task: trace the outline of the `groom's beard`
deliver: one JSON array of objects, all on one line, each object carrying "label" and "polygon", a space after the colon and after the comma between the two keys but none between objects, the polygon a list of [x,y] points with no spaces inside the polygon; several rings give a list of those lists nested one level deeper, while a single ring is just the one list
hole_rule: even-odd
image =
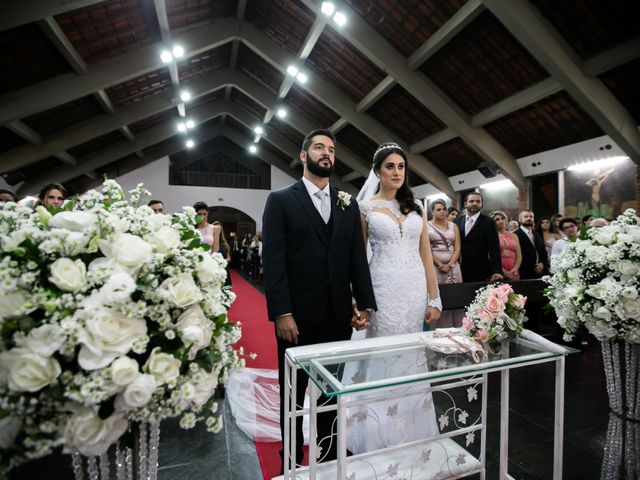
[{"label": "groom's beard", "polygon": [[[334,169],[334,165],[330,161],[329,157],[323,157],[319,158],[317,162],[312,159],[307,154],[307,168],[309,172],[317,176],[322,178],[326,178],[330,177]],[[329,161],[330,165],[329,167],[322,166],[319,162],[325,159]]]}]

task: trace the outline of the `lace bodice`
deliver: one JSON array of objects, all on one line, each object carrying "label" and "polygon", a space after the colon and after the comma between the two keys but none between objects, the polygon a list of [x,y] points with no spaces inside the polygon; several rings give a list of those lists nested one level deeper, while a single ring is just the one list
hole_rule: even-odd
[{"label": "lace bodice", "polygon": [[424,227],[424,218],[413,211],[406,216],[401,214],[397,200],[367,200],[360,203],[361,212],[365,215],[368,227],[368,238],[372,253],[370,269],[378,310],[374,314],[367,333],[367,337],[391,335],[421,331],[427,306],[427,293],[424,267],[419,253],[420,237]]}]

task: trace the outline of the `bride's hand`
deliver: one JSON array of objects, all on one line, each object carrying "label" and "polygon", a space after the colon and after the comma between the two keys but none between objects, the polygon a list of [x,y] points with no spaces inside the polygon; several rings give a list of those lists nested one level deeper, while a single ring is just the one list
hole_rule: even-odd
[{"label": "bride's hand", "polygon": [[440,317],[441,313],[437,308],[432,307],[428,307],[427,310],[425,317],[425,321],[428,323],[430,327],[434,325]]}]

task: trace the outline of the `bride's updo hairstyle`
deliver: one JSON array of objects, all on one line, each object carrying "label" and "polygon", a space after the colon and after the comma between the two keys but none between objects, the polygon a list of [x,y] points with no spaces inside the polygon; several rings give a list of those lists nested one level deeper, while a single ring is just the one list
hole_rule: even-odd
[{"label": "bride's updo hairstyle", "polygon": [[[399,204],[401,213],[407,215],[413,211],[422,217],[423,211],[417,204],[413,193],[408,184],[409,173],[408,166],[408,161],[407,156],[400,146],[395,143],[382,143],[377,149],[373,157],[373,169],[375,173],[379,175],[382,164],[389,155],[395,153],[399,155],[404,159],[405,165],[405,176],[403,184],[396,192],[396,199]],[[376,191],[379,191],[379,184]]]}]

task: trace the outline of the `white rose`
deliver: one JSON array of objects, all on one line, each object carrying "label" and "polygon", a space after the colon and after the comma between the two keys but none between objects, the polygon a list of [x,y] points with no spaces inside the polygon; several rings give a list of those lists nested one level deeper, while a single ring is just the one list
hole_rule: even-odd
[{"label": "white rose", "polygon": [[597,231],[593,232],[593,238],[599,243],[603,245],[608,245],[612,243],[614,237],[616,232],[616,228],[612,226],[605,226],[600,228],[593,229]]},{"label": "white rose", "polygon": [[136,268],[151,260],[152,256],[152,246],[139,237],[128,233],[123,233],[115,236],[115,238],[111,241],[104,239],[98,241],[99,247],[102,253],[109,258],[111,258],[120,264],[128,268]]},{"label": "white rose", "polygon": [[[564,288],[564,297],[569,298],[574,298],[578,295],[579,291],[579,288],[573,285],[568,285],[568,286]],[[598,298],[600,297],[595,297]]]},{"label": "white rose", "polygon": [[161,353],[160,347],[155,347],[144,366],[145,371],[154,376],[154,377],[160,385],[168,382],[179,377],[181,362],[171,354]]},{"label": "white rose", "polygon": [[139,366],[137,361],[127,356],[122,356],[113,361],[110,367],[111,379],[114,384],[120,386],[126,386],[133,382],[139,374]]},{"label": "white rose", "polygon": [[612,326],[604,322],[593,320],[587,320],[585,323],[587,330],[592,334],[599,340],[605,340],[617,336],[617,330]]},{"label": "white rose", "polygon": [[180,232],[169,226],[163,226],[154,232],[146,236],[146,240],[155,247],[158,252],[165,253],[180,245],[181,241],[181,237]]},{"label": "white rose", "polygon": [[95,214],[91,212],[78,210],[76,211],[66,211],[57,213],[48,223],[50,227],[64,229],[76,232],[86,232],[86,231],[97,227],[97,218]]},{"label": "white rose", "polygon": [[51,357],[44,357],[23,348],[16,348],[0,354],[0,369],[5,370],[8,383],[9,389],[15,391],[22,391],[35,392],[56,381],[61,372],[60,365],[56,359]]},{"label": "white rose", "polygon": [[136,284],[132,277],[128,273],[122,272],[112,274],[104,285],[99,289],[99,294],[103,302],[110,305],[123,303],[129,300],[132,294],[136,289]]},{"label": "white rose", "polygon": [[164,296],[172,303],[181,308],[185,308],[198,302],[203,299],[202,293],[190,273],[184,273],[177,276],[166,279],[159,287]]},{"label": "white rose", "polygon": [[592,245],[585,248],[585,253],[586,257],[592,261],[597,262],[601,261],[606,256],[607,252],[607,248],[600,246],[596,246]]},{"label": "white rose", "polygon": [[634,243],[640,243],[640,226],[629,226],[627,230],[627,234],[631,236]]},{"label": "white rose", "polygon": [[24,307],[28,300],[26,293],[19,291],[15,291],[8,293],[4,291],[0,291],[0,320],[2,319],[9,318],[21,315],[24,311]]},{"label": "white rose", "polygon": [[114,404],[117,411],[127,411],[142,407],[148,403],[157,385],[155,378],[151,375],[147,374],[139,374],[126,388],[124,391],[117,396]]},{"label": "white rose", "polygon": [[82,345],[78,357],[78,363],[84,370],[93,370],[105,367],[117,357],[129,353],[135,341],[148,333],[145,320],[127,318],[118,312],[107,309],[99,309],[91,312],[91,317],[86,320],[84,329],[80,331],[79,341]]},{"label": "white rose", "polygon": [[52,355],[62,346],[65,340],[65,336],[60,326],[53,324],[45,324],[30,331],[25,340],[24,346],[33,352],[45,357],[48,357]]},{"label": "white rose", "polygon": [[632,277],[637,276],[640,271],[640,265],[637,263],[630,260],[620,260],[616,266],[619,272],[623,275]]},{"label": "white rose", "polygon": [[631,286],[624,287],[620,294],[623,297],[631,299],[635,299],[638,297],[638,293],[637,289]]},{"label": "white rose", "polygon": [[224,282],[226,273],[224,269],[214,257],[208,253],[203,253],[201,261],[196,266],[196,274],[202,283],[220,283]]},{"label": "white rose", "polygon": [[128,428],[128,423],[121,413],[115,413],[105,420],[103,420],[91,410],[87,408],[83,408],[72,416],[67,423],[65,434],[65,443],[68,448],[87,456],[96,456],[105,453],[111,445],[117,441],[120,437]]},{"label": "white rose", "polygon": [[193,305],[182,314],[178,319],[177,328],[179,334],[184,344],[192,346],[191,352],[194,353],[199,350],[208,346],[211,340],[213,332],[211,322],[207,319],[199,305]]},{"label": "white rose", "polygon": [[74,261],[68,258],[60,258],[53,263],[50,267],[51,276],[49,278],[50,281],[63,291],[73,292],[77,291],[86,284],[86,267],[83,261],[78,259]]},{"label": "white rose", "polygon": [[593,314],[594,317],[607,321],[607,322],[611,320],[612,316],[611,311],[607,308],[601,305],[594,309]]},{"label": "white rose", "polygon": [[619,318],[624,320],[629,318],[634,319],[640,319],[640,302],[636,299],[624,298],[617,302],[614,309]]},{"label": "white rose", "polygon": [[213,373],[206,374],[202,380],[195,385],[195,391],[191,399],[193,403],[196,407],[200,407],[204,405],[211,397],[213,395],[218,384],[218,377],[216,372],[211,372]]}]

